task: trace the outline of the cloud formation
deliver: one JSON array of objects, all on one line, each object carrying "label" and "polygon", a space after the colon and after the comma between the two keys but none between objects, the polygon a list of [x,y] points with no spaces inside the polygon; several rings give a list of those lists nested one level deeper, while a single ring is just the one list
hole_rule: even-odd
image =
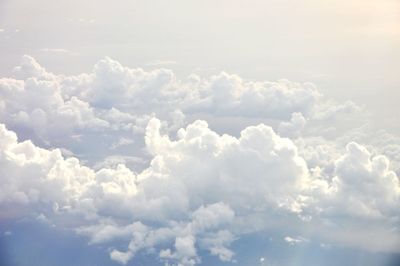
[{"label": "cloud formation", "polygon": [[[193,265],[201,263],[203,253],[207,252],[222,261],[236,262],[236,252],[232,244],[248,234],[276,232],[290,245],[306,242],[328,243],[368,250],[399,253],[400,191],[398,174],[392,170],[388,158],[348,138],[329,138],[331,131],[341,127],[335,123],[340,114],[356,113],[361,109],[352,102],[337,104],[324,98],[314,85],[288,82],[247,81],[236,75],[224,73],[205,78],[193,74],[181,81],[171,70],[161,69],[149,71],[125,67],[110,58],[100,59],[91,73],[72,76],[51,74],[29,56],[24,56],[21,64],[13,70],[13,77],[0,79],[0,175],[0,202],[1,218],[13,221],[24,217],[69,230],[86,237],[91,244],[108,246],[111,259],[125,265],[141,252],[150,251],[168,265]],[[242,118],[246,127],[239,123],[240,132],[229,134],[211,129],[208,122]],[[333,129],[320,130],[325,125],[331,125]],[[371,238],[381,241],[365,241]]]},{"label": "cloud formation", "polygon": [[[147,124],[145,138],[146,146],[152,156],[150,165],[137,175],[123,165],[113,168],[104,168],[96,171],[84,166],[75,158],[64,159],[59,150],[47,150],[39,148],[28,141],[18,142],[16,135],[3,125],[0,128],[2,190],[0,204],[4,218],[12,219],[23,216],[41,216],[57,226],[65,226],[89,238],[91,243],[108,243],[112,247],[116,241],[128,242],[126,249],[111,249],[110,258],[123,264],[133,259],[136,253],[148,249],[158,249],[160,260],[179,265],[194,265],[202,261],[197,249],[205,250],[225,261],[234,260],[234,251],[230,249],[230,244],[244,234],[264,231],[273,228],[285,233],[286,226],[300,234],[307,232],[306,228],[315,226],[315,232],[305,238],[317,241],[326,240],[339,244],[364,248],[399,252],[398,222],[399,218],[400,191],[398,175],[389,170],[388,160],[383,156],[373,156],[363,147],[355,143],[349,143],[345,153],[335,160],[335,167],[333,176],[323,176],[317,167],[310,169],[291,140],[279,136],[269,127],[262,124],[245,128],[238,138],[227,135],[220,135],[209,129],[205,121],[197,121],[178,131],[176,141],[160,133],[162,122],[154,118]],[[365,243],[365,235],[385,236],[386,244]],[[359,228],[350,238],[345,233],[360,223],[369,223],[368,229]],[[285,220],[284,227],[278,224]],[[332,235],[330,230],[335,230],[336,234]],[[338,228],[339,223],[345,228]]]},{"label": "cloud formation", "polygon": [[[339,112],[349,112],[355,108],[353,103],[349,102],[345,106],[330,104],[324,107],[321,94],[312,83],[301,84],[283,80],[277,82],[259,81],[246,81],[236,75],[224,73],[205,78],[192,74],[185,80],[179,80],[172,71],[161,68],[149,71],[138,68],[134,69],[122,66],[119,62],[106,57],[95,65],[92,73],[69,76],[52,74],[37,63],[35,59],[29,56],[24,56],[20,65],[13,70],[14,78],[0,78],[1,107],[2,113],[1,121],[10,125],[29,128],[46,140],[51,140],[50,132],[68,132],[73,131],[82,133],[86,130],[103,130],[118,129],[143,130],[151,114],[158,116],[176,128],[181,126],[185,115],[204,114],[215,116],[224,116],[287,120],[295,113],[308,117],[330,117]],[[146,123],[140,123],[144,118]]]}]

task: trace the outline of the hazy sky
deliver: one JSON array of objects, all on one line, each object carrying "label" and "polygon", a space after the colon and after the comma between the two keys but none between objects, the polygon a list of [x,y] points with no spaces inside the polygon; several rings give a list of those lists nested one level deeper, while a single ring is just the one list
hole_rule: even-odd
[{"label": "hazy sky", "polygon": [[157,63],[167,63],[162,66],[175,69],[180,76],[195,72],[208,75],[222,70],[242,75],[246,78],[275,80],[282,78],[299,81],[310,81],[316,83],[323,92],[343,100],[351,99],[362,105],[366,104],[373,113],[375,123],[399,133],[400,118],[388,118],[396,111],[400,80],[400,4],[398,0],[378,0],[322,1],[313,0],[295,1],[284,0],[268,1],[217,0],[193,1],[178,0],[164,1],[109,1],[75,0],[63,1],[40,0],[36,1],[10,0],[0,0],[0,7],[0,41],[1,73],[7,76],[22,54],[30,54],[57,73],[78,73],[88,71],[97,60],[107,55],[129,66],[151,68]]},{"label": "hazy sky", "polygon": [[222,70],[242,75],[248,78],[291,79],[299,81],[311,81],[340,95],[350,93],[352,97],[363,97],[363,101],[377,94],[389,94],[398,96],[400,49],[400,4],[398,0],[304,1],[232,1],[224,0],[186,1],[182,0],[162,1],[78,1],[74,0],[54,2],[50,0],[28,1],[1,0],[0,6],[1,50],[1,73],[7,74],[23,53],[32,55],[54,71],[62,73],[76,73],[88,71],[97,60],[107,55],[129,66],[143,66],[159,61],[174,61],[177,65],[167,65],[181,73],[187,74],[195,71],[210,73]]},{"label": "hazy sky", "polygon": [[[400,260],[400,106],[400,0],[380,0],[245,0],[112,0],[0,0],[0,259],[11,265],[29,265],[33,260],[38,265],[115,265],[119,263],[131,265],[218,265],[222,264],[278,266],[283,265],[396,265]],[[31,244],[39,235],[45,235],[34,248]]]}]

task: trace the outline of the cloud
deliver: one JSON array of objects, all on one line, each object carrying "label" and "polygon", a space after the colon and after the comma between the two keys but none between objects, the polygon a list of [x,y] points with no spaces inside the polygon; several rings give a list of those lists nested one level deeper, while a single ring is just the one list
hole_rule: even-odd
[{"label": "cloud", "polygon": [[301,132],[304,128],[306,124],[306,120],[302,114],[300,113],[293,113],[289,122],[284,121],[279,124],[278,131],[280,134],[284,136],[297,137],[301,135]]},{"label": "cloud", "polygon": [[[54,96],[67,101],[74,97],[96,111],[103,111],[112,109],[132,115],[136,114],[153,113],[164,119],[166,114],[179,110],[185,114],[206,113],[214,115],[285,119],[289,118],[295,112],[300,113],[304,116],[314,116],[313,111],[317,107],[322,110],[318,113],[327,112],[331,116],[342,109],[346,110],[350,108],[338,106],[332,103],[327,107],[320,106],[321,94],[312,83],[303,84],[282,80],[276,82],[260,81],[247,81],[236,75],[227,74],[223,72],[208,78],[202,78],[194,74],[189,75],[187,79],[179,80],[171,70],[161,68],[150,71],[145,71],[139,68],[133,69],[123,66],[118,62],[106,57],[95,65],[92,73],[73,76],[55,75],[48,72],[30,56],[24,56],[20,65],[14,69],[15,80],[10,78],[7,83],[19,83],[22,88],[25,83],[34,80],[42,86],[54,86]],[[354,103],[348,102],[345,106],[355,106]],[[29,91],[20,89],[24,94]],[[21,101],[19,105],[27,105]],[[53,48],[45,51],[55,51]],[[64,49],[55,49],[59,51]]]},{"label": "cloud", "polygon": [[54,75],[50,75],[52,74],[47,72],[33,57],[27,55],[23,55],[21,59],[20,65],[14,68],[13,71],[14,76],[18,79],[23,79],[21,80],[27,79],[31,77],[33,78],[34,77],[38,79],[49,79]]},{"label": "cloud", "polygon": [[147,64],[147,65],[152,66],[157,66],[170,65],[174,65],[178,64],[178,62],[171,60],[156,60],[154,61],[153,61]]},{"label": "cloud", "polygon": [[[222,73],[206,78],[193,74],[185,79],[178,79],[172,71],[160,68],[150,71],[128,68],[109,58],[99,60],[92,72],[73,76],[51,74],[29,56],[24,56],[20,65],[14,69],[12,78],[0,78],[0,146],[0,174],[2,181],[0,188],[0,202],[1,218],[11,220],[26,217],[71,230],[86,237],[91,244],[107,245],[112,260],[126,264],[141,252],[150,251],[158,255],[160,260],[171,265],[193,265],[201,263],[203,253],[207,252],[223,261],[235,262],[236,251],[231,245],[245,235],[275,231],[288,243],[298,243],[303,239],[376,251],[399,252],[399,216],[400,196],[399,177],[391,168],[388,158],[352,141],[329,140],[315,133],[323,123],[332,124],[340,114],[352,112],[358,108],[351,101],[342,105],[325,100],[315,86],[309,83],[300,84],[284,80],[274,82],[245,80],[237,75]],[[205,119],[241,119],[252,126],[243,126],[237,134],[225,134],[225,130],[214,131]],[[373,243],[366,238],[378,239],[386,244]]]},{"label": "cloud", "polygon": [[372,156],[366,148],[356,143],[352,142],[346,146],[346,153],[336,161],[336,175],[333,179],[332,185],[337,194],[336,198],[341,200],[340,206],[342,211],[350,212],[354,215],[379,217],[394,217],[398,215],[397,207],[399,203],[400,190],[399,179],[395,173],[389,169],[389,162],[387,158],[381,155]]},{"label": "cloud", "polygon": [[[108,126],[108,122],[96,117],[93,110],[86,101],[84,102],[75,97],[65,100],[61,95],[60,88],[56,82],[45,80],[39,80],[35,78],[29,78],[24,81],[9,79],[0,79],[0,93],[2,97],[2,105],[1,120],[9,125],[22,126],[30,129],[38,135],[51,139],[51,134],[57,134],[58,131],[62,134],[70,134],[74,128],[103,128]],[[21,67],[18,71],[23,72],[34,72],[40,75],[47,75],[41,68],[33,66],[36,68]]]},{"label": "cloud", "polygon": [[25,55],[22,59],[20,65],[14,68],[12,78],[0,78],[0,121],[20,135],[22,139],[29,139],[41,147],[57,147],[69,151],[92,166],[97,165],[111,156],[144,157],[144,162],[150,159],[143,151],[145,147],[143,135],[150,119],[156,116],[162,120],[162,130],[173,134],[188,122],[198,119],[208,120],[213,127],[221,122],[228,123],[227,128],[235,124],[235,131],[229,134],[238,134],[240,129],[250,124],[272,121],[271,126],[283,136],[300,138],[307,128],[313,129],[315,123],[322,123],[322,118],[316,118],[319,113],[328,112],[333,113],[328,117],[335,117],[340,111],[329,112],[330,108],[341,110],[335,103],[326,101],[314,85],[310,83],[303,84],[282,80],[275,82],[246,80],[238,76],[223,72],[209,77],[201,77],[193,73],[184,79],[180,79],[170,70],[159,68],[149,71],[138,68],[129,68],[107,57],[99,61],[90,72],[77,75],[57,75],[48,71],[31,56]]},{"label": "cloud", "polygon": [[[147,147],[152,156],[151,164],[137,175],[123,165],[112,168],[103,168],[96,171],[84,166],[75,158],[64,159],[60,150],[48,150],[40,148],[27,141],[19,142],[15,134],[2,125],[0,129],[0,157],[2,181],[0,203],[3,218],[12,219],[24,216],[44,217],[56,225],[66,227],[88,237],[92,244],[107,243],[112,247],[115,241],[129,242],[124,250],[111,248],[110,258],[124,264],[134,258],[137,253],[147,249],[159,249],[160,259],[170,263],[193,265],[202,261],[197,249],[206,250],[223,261],[233,261],[234,252],[229,245],[244,234],[269,230],[308,232],[308,227],[314,227],[314,233],[304,237],[375,250],[378,245],[366,242],[364,235],[385,236],[387,241],[385,245],[379,245],[380,250],[397,251],[399,242],[397,222],[400,193],[399,180],[395,173],[389,170],[388,161],[384,156],[372,156],[364,147],[350,142],[345,153],[335,160],[334,174],[328,177],[308,168],[305,160],[299,155],[296,145],[289,139],[280,137],[269,127],[262,124],[245,128],[238,137],[217,134],[203,121],[197,121],[178,131],[176,140],[172,140],[166,135],[160,133],[162,122],[154,117],[147,125],[145,137]],[[354,226],[367,221],[369,225],[367,229],[359,228],[353,234]],[[292,244],[297,238],[285,238]],[[339,228],[335,225],[340,224],[345,227]]]},{"label": "cloud", "polygon": [[325,107],[321,107],[321,109],[317,112],[315,112],[314,118],[318,120],[331,120],[335,118],[340,114],[349,114],[357,112],[361,110],[361,107],[357,106],[354,102],[350,101],[347,101],[342,104],[333,104],[329,103],[329,102],[325,104]]},{"label": "cloud", "polygon": [[43,52],[58,53],[70,53],[72,52],[68,50],[63,48],[44,48],[39,50]]},{"label": "cloud", "polygon": [[309,240],[302,237],[293,237],[287,236],[284,238],[284,242],[285,241],[291,245],[299,244],[305,242],[309,242]]},{"label": "cloud", "polygon": [[97,21],[95,19],[91,18],[71,18],[67,20],[70,22],[84,25],[88,25],[93,24]]}]

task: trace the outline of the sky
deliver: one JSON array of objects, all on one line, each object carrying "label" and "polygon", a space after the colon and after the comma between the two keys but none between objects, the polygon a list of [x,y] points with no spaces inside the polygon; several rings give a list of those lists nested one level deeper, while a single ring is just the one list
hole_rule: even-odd
[{"label": "sky", "polygon": [[0,0],[0,266],[53,265],[261,265],[265,266],[338,265],[396,266],[400,263],[400,108],[400,2],[396,0],[326,0],[263,0],[173,0],[57,1]]}]

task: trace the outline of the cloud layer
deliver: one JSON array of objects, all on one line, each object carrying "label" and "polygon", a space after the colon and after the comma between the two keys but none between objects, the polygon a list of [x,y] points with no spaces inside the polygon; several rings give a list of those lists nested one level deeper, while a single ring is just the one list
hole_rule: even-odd
[{"label": "cloud layer", "polygon": [[[84,166],[75,158],[64,159],[58,149],[50,151],[36,147],[30,141],[18,142],[14,133],[1,126],[1,175],[3,179],[0,204],[4,218],[9,219],[31,214],[59,226],[67,226],[80,234],[87,235],[92,243],[112,243],[117,240],[129,242],[125,250],[112,250],[110,254],[112,259],[125,264],[140,250],[154,248],[159,249],[159,259],[184,265],[193,265],[201,261],[196,249],[204,249],[228,262],[234,258],[234,252],[228,246],[243,234],[277,228],[285,233],[285,227],[279,228],[279,221],[286,220],[285,225],[301,234],[305,228],[316,226],[312,237],[317,241],[327,240],[336,243],[369,249],[399,252],[398,230],[400,195],[399,179],[394,172],[389,170],[387,158],[380,156],[372,156],[364,147],[350,142],[345,153],[335,161],[334,176],[322,177],[316,169],[309,169],[291,140],[279,137],[269,126],[261,125],[244,128],[239,138],[218,134],[209,129],[205,121],[197,121],[178,131],[178,140],[171,140],[165,135],[160,134],[161,121],[152,118],[146,129],[146,144],[153,157],[149,167],[136,175],[123,165],[110,169],[106,168],[96,171]],[[365,235],[385,236],[385,245],[363,242]],[[369,226],[365,229],[360,228],[347,240],[345,232],[366,221]],[[339,224],[348,226],[338,229]],[[330,235],[334,229],[337,235]]]},{"label": "cloud layer", "polygon": [[[334,124],[340,114],[357,113],[361,108],[350,102],[339,104],[326,100],[314,85],[289,82],[247,81],[237,76],[224,73],[205,78],[194,75],[180,81],[172,71],[163,69],[149,71],[128,68],[109,58],[98,61],[92,73],[73,76],[57,75],[48,72],[31,57],[24,56],[21,65],[14,69],[14,77],[0,79],[0,175],[0,218],[13,221],[26,217],[70,230],[87,237],[89,243],[108,245],[111,259],[123,264],[135,259],[135,255],[144,251],[152,252],[167,265],[194,265],[202,262],[200,253],[207,252],[223,261],[235,262],[235,251],[231,244],[249,234],[277,231],[290,246],[305,242],[328,243],[374,251],[400,253],[400,192],[399,177],[390,165],[387,157],[353,141],[343,144],[335,138],[327,139],[319,132],[321,125]],[[238,134],[219,133],[204,120],[218,121],[224,119],[242,119],[248,123],[264,121],[250,126],[243,126]],[[129,161],[140,161],[139,165],[129,165]]]}]

